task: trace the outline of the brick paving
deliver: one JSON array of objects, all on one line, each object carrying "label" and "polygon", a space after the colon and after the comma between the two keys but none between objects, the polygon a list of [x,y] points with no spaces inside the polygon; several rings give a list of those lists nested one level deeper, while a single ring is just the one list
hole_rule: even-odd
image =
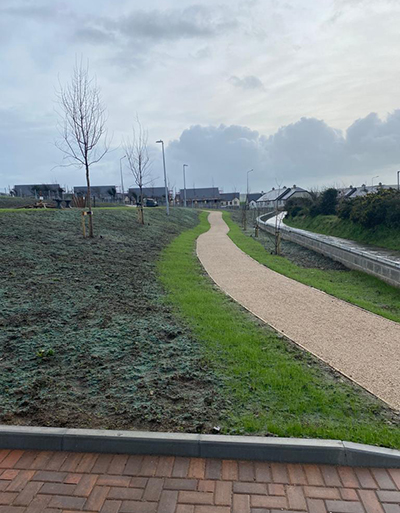
[{"label": "brick paving", "polygon": [[79,511],[87,513],[97,512],[104,513],[276,513],[280,512],[339,513],[400,513],[400,469],[353,468],[317,465],[307,465],[194,458],[54,452],[43,452],[12,450],[0,450],[0,513],[67,513]]}]

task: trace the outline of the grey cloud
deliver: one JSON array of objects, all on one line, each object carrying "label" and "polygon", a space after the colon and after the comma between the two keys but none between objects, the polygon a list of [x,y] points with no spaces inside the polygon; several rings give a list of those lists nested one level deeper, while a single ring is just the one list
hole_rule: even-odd
[{"label": "grey cloud", "polygon": [[82,27],[84,28],[77,29],[74,34],[76,39],[86,43],[97,44],[106,44],[115,41],[115,35],[102,29],[90,27]]},{"label": "grey cloud", "polygon": [[236,76],[231,76],[229,80],[229,82],[233,84],[234,86],[245,90],[254,89],[264,89],[264,86],[261,80],[257,77],[253,75],[249,75],[242,78],[240,78]]}]

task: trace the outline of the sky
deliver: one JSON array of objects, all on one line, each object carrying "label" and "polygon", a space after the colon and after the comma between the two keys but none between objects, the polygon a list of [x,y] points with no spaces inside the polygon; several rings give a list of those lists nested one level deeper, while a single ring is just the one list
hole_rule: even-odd
[{"label": "sky", "polygon": [[[129,136],[137,115],[148,134],[153,185],[162,185],[163,173],[159,139],[165,140],[168,181],[171,189],[183,188],[182,165],[186,163],[186,187],[218,187],[225,192],[245,191],[247,175],[251,191],[265,191],[277,185],[317,188],[378,183],[394,184],[400,164],[400,67],[397,62],[400,51],[400,3],[396,0],[231,0],[149,0],[145,3],[133,0],[0,0],[0,192],[21,183],[59,183],[63,186],[85,185],[84,169],[68,166],[57,146],[60,109],[56,102],[58,88],[68,83],[76,61],[89,62],[90,72],[95,77],[107,110],[107,128],[112,150],[91,170],[92,184],[120,185],[120,159],[124,154],[121,141]],[[125,165],[123,171],[125,187],[136,185]]]}]

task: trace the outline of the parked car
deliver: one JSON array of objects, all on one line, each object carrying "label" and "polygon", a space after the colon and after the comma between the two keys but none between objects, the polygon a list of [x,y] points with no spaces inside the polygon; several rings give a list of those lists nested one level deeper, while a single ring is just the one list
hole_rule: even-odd
[{"label": "parked car", "polygon": [[144,206],[149,207],[157,207],[158,205],[157,201],[154,199],[150,198],[146,198],[144,201]]}]

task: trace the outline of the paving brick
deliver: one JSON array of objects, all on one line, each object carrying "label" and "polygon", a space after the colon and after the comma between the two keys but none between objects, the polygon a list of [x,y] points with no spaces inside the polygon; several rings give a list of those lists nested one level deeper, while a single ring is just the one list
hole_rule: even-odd
[{"label": "paving brick", "polygon": [[17,476],[12,480],[6,490],[9,491],[21,491],[30,480],[31,480],[35,473],[35,471],[29,470],[21,470]]},{"label": "paving brick", "polygon": [[165,489],[174,490],[191,490],[193,491],[197,489],[197,480],[193,479],[173,478],[166,478],[164,481],[164,487]]},{"label": "paving brick", "polygon": [[192,491],[179,491],[178,501],[179,503],[198,504],[213,504],[213,495],[212,493]]},{"label": "paving brick", "polygon": [[130,476],[112,475],[99,475],[97,481],[96,485],[100,486],[104,486],[127,487],[130,485],[132,479]]},{"label": "paving brick", "polygon": [[290,484],[290,481],[286,465],[281,463],[271,463],[271,467],[273,482],[275,483]]},{"label": "paving brick", "polygon": [[25,511],[25,507],[9,506],[0,506],[0,513],[24,513]]},{"label": "paving brick", "polygon": [[[164,490],[161,495],[158,505],[157,509],[157,513],[174,513],[177,505],[178,497],[178,491]],[[182,492],[185,493],[192,493],[190,492]]]},{"label": "paving brick", "polygon": [[188,473],[188,477],[199,479],[204,479],[205,475],[205,460],[202,458],[191,458]]},{"label": "paving brick", "polygon": [[303,465],[303,466],[306,476],[308,484],[312,486],[324,486],[324,483],[321,471],[317,465],[309,464],[305,465]]},{"label": "paving brick", "polygon": [[268,483],[272,482],[272,479],[271,468],[269,464],[265,462],[254,462],[255,476],[255,480],[258,482]]},{"label": "paving brick", "polygon": [[357,478],[355,471],[350,467],[345,467],[339,466],[341,467],[337,467],[337,471],[341,480],[342,483],[345,488],[360,488],[360,484]]},{"label": "paving brick", "polygon": [[259,483],[239,482],[235,482],[233,485],[233,489],[234,493],[241,494],[256,494],[260,495],[267,494],[267,484],[265,483]]},{"label": "paving brick", "polygon": [[157,469],[155,475],[155,476],[164,477],[171,477],[175,459],[174,457],[169,457],[163,456],[159,458]]},{"label": "paving brick", "polygon": [[382,468],[372,468],[371,472],[380,489],[385,490],[397,490],[396,484],[393,481],[386,469]]},{"label": "paving brick", "polygon": [[98,475],[93,475],[87,474],[82,477],[82,478],[79,482],[79,483],[76,487],[74,493],[74,495],[88,497],[92,491],[95,485],[98,478]]},{"label": "paving brick", "polygon": [[63,463],[60,468],[61,471],[74,472],[76,472],[76,469],[80,462],[83,456],[83,454],[79,453],[69,453],[66,459]]},{"label": "paving brick", "polygon": [[98,454],[94,454],[88,453],[89,454],[84,454],[76,469],[76,472],[80,472],[84,473],[91,472],[93,467],[95,464],[97,460],[98,456]]},{"label": "paving brick", "polygon": [[0,463],[2,462],[11,451],[7,449],[1,449],[0,452]]},{"label": "paving brick", "polygon": [[221,475],[222,465],[221,460],[213,459],[207,459],[206,463],[205,476],[206,479],[221,479]]},{"label": "paving brick", "polygon": [[51,496],[49,496],[37,495],[31,502],[27,508],[25,513],[44,513],[42,512],[46,510],[46,507],[49,503],[51,499]]},{"label": "paving brick", "polygon": [[150,477],[154,476],[158,465],[158,457],[156,456],[144,456],[140,470],[139,475],[144,476]]},{"label": "paving brick", "polygon": [[371,490],[359,490],[358,493],[362,503],[367,513],[384,513],[383,508],[379,502],[375,491]]},{"label": "paving brick", "polygon": [[232,483],[228,481],[217,481],[216,484],[214,496],[214,501],[216,505],[223,505],[230,506],[232,502]]},{"label": "paving brick", "polygon": [[339,488],[340,494],[342,499],[348,501],[359,501],[359,497],[356,490],[352,488],[341,488],[340,490]]},{"label": "paving brick", "polygon": [[291,483],[295,485],[305,485],[309,484],[307,482],[306,475],[301,465],[297,464],[288,464],[287,467]]},{"label": "paving brick", "polygon": [[15,465],[14,468],[19,469],[31,469],[31,466],[39,453],[36,451],[25,451],[24,453]]},{"label": "paving brick", "polygon": [[327,487],[341,487],[342,485],[338,472],[337,473],[336,467],[327,465],[323,465],[320,467],[324,480],[324,481]]},{"label": "paving brick", "polygon": [[5,481],[0,481],[0,492],[5,491],[5,489],[6,489],[8,485],[8,481],[3,480]]},{"label": "paving brick", "polygon": [[355,472],[362,488],[376,489],[379,487],[378,486],[371,473],[368,468],[354,468]]},{"label": "paving brick", "polygon": [[156,513],[157,509],[157,503],[130,501],[123,501],[120,509],[120,513]]},{"label": "paving brick", "polygon": [[92,473],[106,474],[108,473],[108,469],[113,458],[113,454],[99,454],[97,459],[91,471]]},{"label": "paving brick", "polygon": [[176,510],[176,513],[194,513],[194,510],[195,506],[193,505],[188,505],[184,504],[179,505],[179,503]]},{"label": "paving brick", "polygon": [[129,500],[134,501],[138,501],[142,499],[143,493],[143,489],[111,487],[108,492],[107,499]]},{"label": "paving brick", "polygon": [[255,480],[255,471],[254,467],[253,462],[249,461],[240,461],[238,464],[239,478],[240,479],[238,480],[251,482]]},{"label": "paving brick", "polygon": [[161,493],[163,489],[164,479],[162,478],[149,478],[148,483],[145,489],[143,497],[143,500],[150,501],[159,501]]},{"label": "paving brick", "polygon": [[307,498],[308,513],[327,513],[326,507],[325,506],[325,502],[321,499],[313,499]]},{"label": "paving brick", "polygon": [[76,487],[76,485],[72,484],[50,483],[45,483],[42,488],[41,491],[42,494],[53,495],[73,495]]},{"label": "paving brick", "polygon": [[[20,470],[12,469],[7,469],[6,471],[5,469],[0,477],[0,480],[6,480],[10,481],[12,480],[19,474]],[[7,485],[8,487],[8,484]]]},{"label": "paving brick", "polygon": [[129,486],[135,488],[145,488],[147,484],[148,478],[140,477],[132,477]]},{"label": "paving brick", "polygon": [[55,453],[50,451],[44,451],[39,453],[35,459],[30,467],[31,470],[46,470],[50,461],[53,457]]},{"label": "paving brick", "polygon": [[56,452],[50,459],[48,462],[45,470],[50,471],[56,471],[60,470],[61,467],[67,458],[68,457],[68,453],[64,452]]},{"label": "paving brick", "polygon": [[241,495],[233,494],[232,507],[232,513],[250,513],[250,496],[248,495]]},{"label": "paving brick", "polygon": [[336,501],[330,500],[326,500],[326,507],[330,513],[364,513],[363,505],[359,502],[355,502],[343,501],[340,500]]},{"label": "paving brick", "polygon": [[82,510],[85,503],[85,498],[66,496],[52,496],[48,506],[51,507],[61,509]]},{"label": "paving brick", "polygon": [[304,489],[305,496],[310,498],[325,499],[340,499],[339,489],[333,488],[319,487],[309,486],[305,486]]},{"label": "paving brick", "polygon": [[400,469],[390,469],[388,470],[391,476],[391,477],[396,484],[396,485],[399,491],[400,489]]},{"label": "paving brick", "polygon": [[222,477],[223,480],[227,480],[234,481],[238,479],[238,466],[237,461],[231,460],[223,460],[222,463],[221,471]]},{"label": "paving brick", "polygon": [[[92,491],[87,500],[84,508],[85,510],[94,511],[100,511],[108,495],[110,488],[106,486],[102,487],[98,486],[95,486]],[[126,490],[124,487],[120,490]]]},{"label": "paving brick", "polygon": [[109,500],[107,499],[104,503],[102,508],[99,513],[118,513],[122,504],[122,501],[118,500]]},{"label": "paving brick", "polygon": [[194,507],[194,513],[230,513],[230,508],[225,506],[215,506],[199,505]]},{"label": "paving brick", "polygon": [[21,450],[11,450],[0,463],[0,470],[1,468],[10,469],[8,468],[13,468],[25,452]]},{"label": "paving brick", "polygon": [[284,496],[285,494],[285,490],[284,485],[280,484],[275,484],[272,483],[268,484],[268,493],[269,495]]},{"label": "paving brick", "polygon": [[83,474],[69,473],[68,473],[64,481],[62,481],[66,484],[79,484],[79,483],[83,477]]},{"label": "paving brick", "polygon": [[385,513],[400,513],[400,505],[394,504],[383,504],[383,506]]},{"label": "paving brick", "polygon": [[294,510],[306,510],[307,506],[303,491],[300,486],[286,486],[286,491],[289,507]]},{"label": "paving brick", "polygon": [[377,492],[378,498],[382,501],[380,502],[395,503],[400,504],[400,491],[382,491],[378,490]]},{"label": "paving brick", "polygon": [[32,501],[35,497],[41,488],[44,483],[38,482],[29,482],[19,494],[14,501],[12,505],[21,506],[28,506]]},{"label": "paving brick", "polygon": [[131,455],[128,459],[124,468],[123,473],[124,475],[137,476],[141,474],[139,474],[143,460],[143,456],[139,455]]},{"label": "paving brick", "polygon": [[286,497],[271,496],[257,495],[251,495],[251,503],[252,507],[273,508],[287,508],[287,502]]},{"label": "paving brick", "polygon": [[67,476],[67,472],[43,471],[37,471],[32,478],[32,480],[37,481],[48,482],[63,483]]},{"label": "paving brick", "polygon": [[18,492],[1,492],[0,495],[0,505],[9,505],[14,501],[18,494]]},{"label": "paving brick", "polygon": [[188,458],[179,457],[175,458],[174,464],[171,476],[174,477],[178,477],[183,478],[188,476],[188,472],[190,463],[190,459]]},{"label": "paving brick", "polygon": [[111,474],[119,475],[123,474],[124,469],[126,464],[128,460],[128,455],[114,455],[112,459],[108,469],[108,473]]},{"label": "paving brick", "polygon": [[207,492],[214,493],[215,489],[216,481],[214,480],[199,480],[197,490],[201,492]]}]

